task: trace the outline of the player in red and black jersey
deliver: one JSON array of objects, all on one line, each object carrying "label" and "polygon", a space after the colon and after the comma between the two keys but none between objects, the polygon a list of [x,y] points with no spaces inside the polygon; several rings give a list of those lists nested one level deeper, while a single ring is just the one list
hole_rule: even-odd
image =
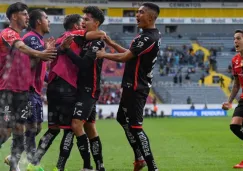
[{"label": "player in red and black jersey", "polygon": [[[86,41],[83,47],[81,52],[80,57],[74,53],[70,50],[65,51],[73,62],[79,69],[77,85],[77,101],[76,103],[72,121],[72,128],[75,135],[76,135],[78,148],[82,157],[84,161],[84,170],[88,170],[91,169],[89,145],[90,140],[91,151],[93,155],[96,166],[96,170],[101,171],[105,170],[103,163],[102,149],[102,145],[100,139],[96,130],[95,122],[96,110],[96,102],[99,98],[100,90],[101,74],[103,59],[96,59],[96,52],[101,49],[105,47],[104,42],[100,40],[94,40],[90,41]],[[89,6],[83,9],[84,16],[83,17],[82,27],[88,31],[97,31],[100,25],[104,22],[105,18],[103,12],[97,7]],[[85,128],[85,133],[83,129],[83,128]]]},{"label": "player in red and black jersey", "polygon": [[97,58],[104,58],[119,62],[126,62],[122,83],[123,91],[117,115],[117,119],[124,129],[128,140],[130,144],[134,151],[135,157],[135,164],[134,171],[139,170],[145,165],[144,158],[148,166],[148,171],[154,171],[158,170],[153,157],[152,152],[150,148],[149,140],[142,127],[143,121],[143,111],[150,88],[152,84],[153,72],[153,68],[157,59],[157,55],[159,50],[160,40],[161,36],[159,30],[155,26],[155,21],[159,13],[159,7],[152,3],[144,3],[139,9],[136,15],[137,22],[138,28],[142,28],[142,32],[133,40],[131,44],[130,49],[125,49],[107,38],[107,43],[119,52],[114,54],[107,53],[106,54],[104,50],[97,52]]},{"label": "player in red and black jersey", "polygon": [[[232,106],[233,101],[237,94],[240,88],[243,90],[243,30],[236,30],[234,36],[234,43],[237,54],[232,58],[232,69],[234,78],[234,82],[232,90],[229,98],[228,101],[223,103],[222,108],[222,109],[227,110],[231,108]],[[240,96],[240,99],[238,105],[235,109],[233,115],[230,125],[231,130],[236,136],[242,140],[243,140],[242,124],[243,122],[243,92]],[[243,161],[238,164],[233,167],[235,168],[243,168]]]},{"label": "player in red and black jersey", "polygon": [[30,87],[31,81],[31,77],[30,62],[29,57],[25,55],[25,54],[44,60],[50,60],[56,58],[56,50],[52,49],[46,50],[41,52],[36,50],[32,49],[24,44],[19,35],[22,30],[28,27],[29,17],[27,10],[28,8],[25,4],[18,2],[9,6],[6,12],[7,17],[10,21],[9,27],[3,30],[0,34],[0,99],[0,133],[0,145],[5,142],[8,135],[6,130],[8,127],[8,134],[13,130],[13,141],[11,151],[10,171],[16,171],[19,160],[24,149],[24,125],[26,121],[29,110],[27,106],[28,98],[28,92]]},{"label": "player in red and black jersey", "polygon": [[[39,164],[42,158],[49,148],[53,141],[59,133],[60,129],[64,129],[64,134],[60,146],[60,152],[58,161],[56,167],[56,169],[61,171],[65,170],[65,165],[68,158],[70,154],[73,144],[73,139],[74,135],[71,129],[71,123],[74,109],[76,101],[77,91],[77,84],[78,74],[79,68],[69,59],[68,54],[63,52],[59,53],[57,58],[52,62],[49,74],[47,91],[48,107],[48,129],[41,139],[38,146],[36,154],[33,160],[27,169],[31,171],[40,168]],[[57,39],[57,46],[61,45],[60,48],[65,44],[68,48],[70,45],[70,50],[72,54],[79,55],[83,50],[83,43],[86,41],[99,38],[104,37],[105,33],[102,31],[87,31],[82,29],[81,22],[82,17],[78,14],[73,14],[65,17],[63,25],[66,31]],[[69,35],[74,35],[74,41],[72,41],[72,36]]]}]

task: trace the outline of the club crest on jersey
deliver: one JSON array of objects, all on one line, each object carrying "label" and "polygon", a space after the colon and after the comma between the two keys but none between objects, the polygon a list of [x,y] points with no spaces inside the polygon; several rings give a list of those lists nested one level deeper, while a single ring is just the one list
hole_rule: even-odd
[{"label": "club crest on jersey", "polygon": [[92,52],[97,52],[99,49],[99,47],[95,46],[92,47]]},{"label": "club crest on jersey", "polygon": [[137,45],[137,47],[141,48],[142,46],[143,48],[144,42],[140,41],[139,41]]}]

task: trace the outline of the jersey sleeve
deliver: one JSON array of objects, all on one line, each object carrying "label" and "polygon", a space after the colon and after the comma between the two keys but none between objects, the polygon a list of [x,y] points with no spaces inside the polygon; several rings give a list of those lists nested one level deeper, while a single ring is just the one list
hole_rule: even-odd
[{"label": "jersey sleeve", "polygon": [[133,40],[129,50],[132,52],[135,57],[140,56],[148,52],[152,49],[156,42],[155,43],[152,39],[145,35],[141,35],[139,36]]},{"label": "jersey sleeve", "polygon": [[84,43],[86,39],[86,33],[88,33],[84,30],[74,30],[76,31],[72,31],[71,33],[74,37],[74,42],[80,46],[82,46]]},{"label": "jersey sleeve", "polygon": [[21,41],[21,38],[19,34],[13,30],[7,30],[3,33],[2,33],[1,37],[5,45],[6,44],[9,48],[13,46],[15,42],[20,41]]},{"label": "jersey sleeve", "polygon": [[23,41],[26,45],[35,50],[44,50],[44,48],[41,43],[38,37],[34,35],[29,35],[31,36],[27,36],[27,37],[23,39]]}]

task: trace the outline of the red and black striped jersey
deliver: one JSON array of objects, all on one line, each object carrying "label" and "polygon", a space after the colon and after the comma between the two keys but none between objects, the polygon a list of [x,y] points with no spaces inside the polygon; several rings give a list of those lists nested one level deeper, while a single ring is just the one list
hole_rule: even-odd
[{"label": "red and black striped jersey", "polygon": [[126,62],[123,78],[122,83],[122,87],[133,88],[134,90],[141,89],[146,89],[150,88],[152,84],[153,72],[153,68],[154,68],[159,50],[161,35],[158,29],[154,28],[155,29],[144,29],[142,33],[141,33],[136,37],[133,40],[130,47],[130,51],[133,53],[134,57],[130,60]]}]

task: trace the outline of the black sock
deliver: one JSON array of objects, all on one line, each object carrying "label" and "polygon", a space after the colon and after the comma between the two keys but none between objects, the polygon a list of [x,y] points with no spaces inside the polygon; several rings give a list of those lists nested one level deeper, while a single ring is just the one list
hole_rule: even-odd
[{"label": "black sock", "polygon": [[91,150],[96,166],[96,170],[101,170],[99,169],[104,168],[103,160],[102,151],[102,146],[99,136],[96,137],[92,139],[90,139],[90,145]]},{"label": "black sock", "polygon": [[34,155],[35,155],[36,149],[36,141],[35,143],[36,132],[35,132],[28,130],[25,132],[25,149],[27,156],[28,161],[32,162],[30,161],[32,160]]},{"label": "black sock", "polygon": [[129,128],[128,124],[124,125],[122,125],[122,126],[124,130],[129,143],[130,143],[131,146],[134,152],[135,157],[135,161],[143,160],[144,159],[142,154],[137,143],[136,144],[136,140],[135,138],[131,132]]},{"label": "black sock", "polygon": [[147,164],[148,168],[149,171],[156,171],[158,169],[155,163],[152,152],[150,146],[149,140],[147,136],[143,130],[144,129],[131,128],[130,129],[132,133],[136,139],[137,143],[139,146],[140,150],[142,153]]},{"label": "black sock", "polygon": [[21,135],[13,134],[12,143],[11,152],[10,169],[11,170],[16,170],[16,168],[18,164],[22,154],[24,150],[24,135]]},{"label": "black sock", "polygon": [[84,163],[84,167],[82,168],[86,168],[89,169],[91,166],[90,157],[90,153],[89,142],[88,138],[86,134],[83,135],[78,137],[77,138],[77,145],[82,158],[83,158]]},{"label": "black sock", "polygon": [[72,131],[73,130],[67,129],[69,130],[64,130],[64,134],[60,145],[60,152],[58,161],[56,166],[59,170],[60,169],[64,170],[66,162],[70,155],[73,145],[73,141],[74,135]]},{"label": "black sock", "polygon": [[53,141],[59,133],[60,131],[61,130],[49,129],[47,131],[40,140],[34,157],[32,161],[32,164],[35,165],[39,164],[39,163],[41,159],[49,148]]}]

